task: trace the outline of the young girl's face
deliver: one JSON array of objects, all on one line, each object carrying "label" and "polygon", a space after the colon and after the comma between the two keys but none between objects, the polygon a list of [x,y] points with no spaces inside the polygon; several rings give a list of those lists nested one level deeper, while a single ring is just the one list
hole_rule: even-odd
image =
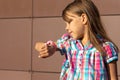
[{"label": "young girl's face", "polygon": [[66,17],[67,16],[66,24],[66,28],[65,28],[68,33],[75,39],[79,39],[83,37],[84,35],[85,29],[84,25],[82,21],[82,17],[72,13],[68,12],[67,13]]}]

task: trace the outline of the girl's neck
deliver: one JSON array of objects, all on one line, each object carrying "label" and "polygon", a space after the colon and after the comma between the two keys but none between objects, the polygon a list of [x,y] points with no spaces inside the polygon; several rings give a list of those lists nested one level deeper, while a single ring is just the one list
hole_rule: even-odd
[{"label": "girl's neck", "polygon": [[89,39],[90,38],[83,38],[81,41],[84,47],[87,43],[88,43]]},{"label": "girl's neck", "polygon": [[85,44],[86,45],[89,40],[88,31],[88,26],[86,26],[86,30],[85,31],[82,39],[81,40],[81,41],[84,47]]}]

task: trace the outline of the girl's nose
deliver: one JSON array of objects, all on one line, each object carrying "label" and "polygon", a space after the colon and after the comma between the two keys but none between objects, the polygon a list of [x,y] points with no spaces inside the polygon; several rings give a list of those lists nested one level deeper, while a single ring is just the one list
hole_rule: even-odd
[{"label": "girl's nose", "polygon": [[69,25],[67,23],[66,26],[65,30],[68,31],[69,29]]}]

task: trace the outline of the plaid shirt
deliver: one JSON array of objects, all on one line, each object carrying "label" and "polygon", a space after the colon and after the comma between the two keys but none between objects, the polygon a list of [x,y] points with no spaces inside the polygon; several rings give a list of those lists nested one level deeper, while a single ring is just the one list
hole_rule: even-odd
[{"label": "plaid shirt", "polygon": [[75,40],[68,35],[69,34],[64,34],[61,38],[57,40],[57,46],[61,51],[62,55],[65,55],[66,58],[63,63],[62,68],[61,74],[60,76],[60,80],[108,80],[107,69],[105,64],[107,64],[114,60],[118,60],[118,54],[116,50],[115,52],[115,48],[114,46],[111,42],[107,42],[103,43],[103,47],[105,50],[107,54],[106,58],[105,56],[104,58],[99,51],[89,42],[84,46],[81,44],[80,40]]}]

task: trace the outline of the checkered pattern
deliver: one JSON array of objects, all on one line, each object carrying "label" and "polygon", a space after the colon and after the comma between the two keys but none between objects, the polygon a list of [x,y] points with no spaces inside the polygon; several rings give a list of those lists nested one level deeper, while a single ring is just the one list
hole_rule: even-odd
[{"label": "checkered pattern", "polygon": [[60,79],[61,80],[108,80],[107,70],[105,66],[105,64],[107,64],[114,60],[118,60],[118,54],[116,50],[115,52],[115,48],[114,46],[111,42],[107,42],[103,43],[103,47],[106,51],[107,56],[105,57],[101,56],[101,54],[89,41],[84,47],[81,43],[80,40],[75,40],[71,38],[68,34],[64,34],[61,38],[57,40],[57,46],[61,51],[62,55],[64,54],[66,58],[63,63],[62,68]]}]

